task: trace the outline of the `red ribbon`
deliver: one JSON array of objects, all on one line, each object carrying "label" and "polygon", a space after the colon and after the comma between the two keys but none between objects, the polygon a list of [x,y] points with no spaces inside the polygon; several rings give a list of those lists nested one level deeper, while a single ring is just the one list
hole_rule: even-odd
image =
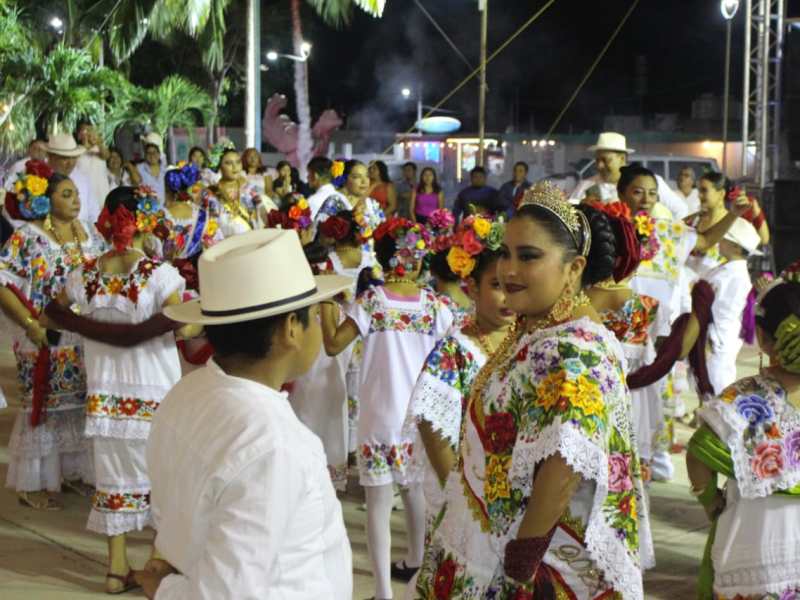
[{"label": "red ribbon", "polygon": [[207,342],[201,346],[198,350],[192,353],[189,349],[185,340],[178,340],[177,343],[178,348],[184,358],[188,363],[201,366],[206,364],[213,354],[214,352],[213,346]]},{"label": "red ribbon", "polygon": [[[50,350],[49,345],[39,348],[33,370],[32,401],[32,409],[30,422],[33,427],[37,427],[46,420],[46,412],[47,400],[50,390],[49,376],[50,372]],[[30,313],[31,318],[38,321],[39,313],[27,297],[14,285],[9,283],[5,286],[14,294]]]}]

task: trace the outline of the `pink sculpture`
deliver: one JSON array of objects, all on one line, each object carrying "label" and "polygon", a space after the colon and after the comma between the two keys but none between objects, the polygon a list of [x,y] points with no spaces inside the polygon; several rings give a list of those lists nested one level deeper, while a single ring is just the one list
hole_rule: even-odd
[{"label": "pink sculpture", "polygon": [[[273,94],[268,100],[262,120],[262,140],[269,143],[286,156],[287,160],[294,166],[299,168],[298,146],[299,126],[290,119],[286,114],[282,113],[287,104],[287,97],[281,94]],[[311,129],[313,143],[312,150],[312,156],[319,155],[326,155],[331,136],[343,123],[341,119],[334,110],[328,109],[322,113]]]}]

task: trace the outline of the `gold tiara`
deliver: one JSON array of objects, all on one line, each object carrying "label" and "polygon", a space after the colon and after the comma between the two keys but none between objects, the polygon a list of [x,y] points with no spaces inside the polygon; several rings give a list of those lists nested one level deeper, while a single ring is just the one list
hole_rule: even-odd
[{"label": "gold tiara", "polygon": [[520,204],[520,208],[527,205],[538,206],[552,213],[567,229],[575,244],[576,248],[583,256],[587,256],[591,245],[591,230],[585,214],[567,201],[562,191],[548,179],[535,184],[526,191]]}]

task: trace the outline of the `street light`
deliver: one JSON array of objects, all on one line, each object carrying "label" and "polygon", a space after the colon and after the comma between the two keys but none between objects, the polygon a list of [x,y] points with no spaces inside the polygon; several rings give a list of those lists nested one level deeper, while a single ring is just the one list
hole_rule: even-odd
[{"label": "street light", "polygon": [[301,43],[301,52],[304,57],[308,58],[310,55],[312,46],[309,42],[305,41]]},{"label": "street light", "polygon": [[49,23],[51,27],[57,30],[60,30],[63,26],[63,21],[57,16],[53,16]]},{"label": "street light", "polygon": [[[415,125],[419,130],[419,124],[422,119],[423,113],[422,94],[421,85],[419,85],[417,89],[417,117]],[[401,94],[404,99],[410,99],[412,95],[412,91],[410,87],[405,87],[401,89]]]},{"label": "street light", "polygon": [[406,87],[401,90],[401,95],[406,99],[410,98],[411,92],[410,88],[409,88]]},{"label": "street light", "polygon": [[269,61],[277,61],[279,54],[275,51],[271,51],[267,52],[266,57]]},{"label": "street light", "polygon": [[725,64],[723,110],[723,124],[722,165],[723,172],[726,172],[727,160],[728,125],[730,86],[730,59],[731,49],[732,21],[736,14],[740,4],[740,0],[720,0],[720,10],[722,15],[726,21],[726,41]]}]

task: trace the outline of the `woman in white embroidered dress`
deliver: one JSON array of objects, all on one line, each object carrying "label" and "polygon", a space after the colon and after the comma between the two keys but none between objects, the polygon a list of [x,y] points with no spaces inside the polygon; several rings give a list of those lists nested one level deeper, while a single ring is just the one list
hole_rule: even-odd
[{"label": "woman in white embroidered dress", "polygon": [[195,196],[200,196],[200,173],[194,164],[190,163],[179,168],[168,170],[164,178],[168,197],[164,206],[165,215],[169,222],[169,237],[164,241],[162,257],[169,262],[195,259],[203,249],[212,245],[222,239],[216,219],[210,215],[209,207],[203,203],[194,201]]},{"label": "woman in white embroidered dress", "polygon": [[[687,464],[692,490],[713,523],[700,573],[698,595],[699,600],[790,600],[800,596],[800,447],[800,283],[777,281],[760,297],[756,315],[757,335],[761,349],[770,358],[770,366],[762,369],[759,375],[739,380],[698,410],[703,424],[689,442]],[[718,489],[718,473],[728,478],[723,490]]]},{"label": "woman in white embroidered dress", "polygon": [[[404,428],[410,429],[416,450],[411,459],[411,467],[414,475],[423,481],[426,503],[427,537],[431,535],[436,523],[442,519],[440,512],[444,502],[443,483],[431,464],[430,460],[447,460],[446,464],[437,470],[451,470],[459,449],[459,436],[464,412],[473,380],[488,358],[505,338],[513,327],[515,316],[506,306],[504,293],[500,287],[496,272],[503,227],[502,223],[495,223],[487,230],[480,225],[483,236],[475,234],[469,237],[480,242],[481,251],[473,257],[457,242],[447,253],[453,266],[449,268],[454,275],[465,281],[469,296],[475,306],[473,316],[439,341],[429,355],[413,391]],[[475,217],[468,217],[459,226],[455,239],[463,239],[464,232],[475,231],[473,224]]]},{"label": "woman in white embroidered dress", "polygon": [[448,331],[452,324],[452,314],[430,289],[419,287],[417,281],[429,239],[424,228],[405,219],[391,218],[375,231],[377,256],[387,276],[385,285],[369,288],[347,310],[347,317],[340,323],[334,306],[324,304],[322,313],[324,343],[329,356],[343,352],[359,335],[364,339],[364,354],[360,372],[357,458],[360,482],[366,489],[368,547],[376,586],[375,599],[392,599],[390,572],[398,570],[391,562],[391,539],[390,522],[394,483],[400,485],[409,539],[405,565],[412,569],[420,565],[424,543],[425,509],[421,485],[408,481],[408,464],[413,451],[413,439],[403,435],[403,425],[414,383],[436,341]]},{"label": "woman in white embroidered dress", "polygon": [[447,510],[428,547],[415,585],[408,588],[409,599],[557,598],[596,599],[619,596],[625,600],[643,599],[639,538],[647,530],[639,465],[630,425],[631,399],[624,381],[624,355],[617,340],[602,324],[582,290],[606,275],[616,260],[608,218],[589,206],[571,207],[556,187],[546,182],[530,189],[507,227],[497,272],[509,307],[520,315],[517,335],[508,337],[474,380],[462,430],[458,466],[448,477],[445,489]]},{"label": "woman in white embroidered dress", "polygon": [[[56,510],[62,508],[57,496],[63,483],[87,495],[92,491],[79,481],[93,482],[93,473],[84,432],[86,397],[86,383],[82,347],[78,336],[47,331],[37,320],[47,304],[60,293],[70,272],[105,250],[105,244],[94,228],[79,222],[80,200],[76,187],[69,178],[51,172],[45,163],[38,163],[29,176],[40,178],[36,185],[46,189],[18,190],[21,212],[18,216],[29,221],[13,233],[0,252],[0,307],[13,325],[12,335],[23,407],[16,417],[9,442],[9,464],[6,486],[15,489],[21,501],[35,509]],[[37,365],[43,365],[42,379],[48,384],[46,394],[36,393]]]},{"label": "woman in white embroidered dress", "polygon": [[[119,593],[135,586],[126,552],[126,534],[149,526],[151,518],[149,504],[150,489],[145,458],[145,449],[152,418],[161,400],[180,378],[181,370],[174,335],[169,331],[134,346],[123,348],[88,339],[84,339],[87,379],[87,407],[86,434],[93,441],[96,488],[87,525],[88,530],[108,536],[109,568],[106,578],[106,592]],[[173,266],[149,258],[142,249],[145,236],[136,228],[139,199],[131,187],[120,187],[108,195],[100,222],[115,248],[71,273],[58,302],[64,307],[77,306],[82,317],[110,324],[141,324],[160,312],[164,306],[180,303],[185,282]]]}]

